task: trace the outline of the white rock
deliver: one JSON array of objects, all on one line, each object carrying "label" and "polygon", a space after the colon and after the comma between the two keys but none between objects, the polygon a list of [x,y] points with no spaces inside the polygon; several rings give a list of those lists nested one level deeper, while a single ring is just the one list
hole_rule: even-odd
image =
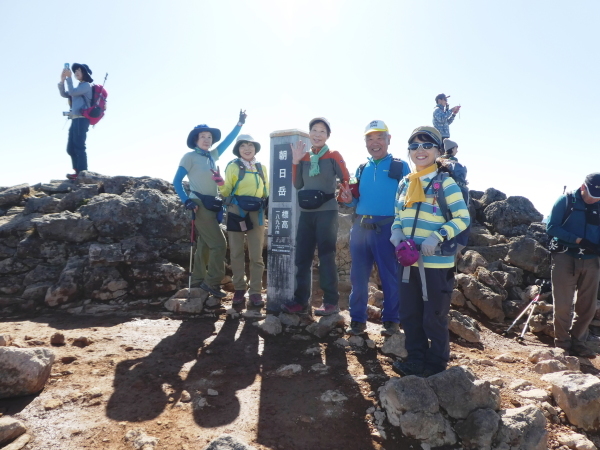
[{"label": "white rock", "polygon": [[573,432],[563,432],[556,435],[556,439],[560,444],[576,450],[597,450],[597,447],[588,439],[583,435]]},{"label": "white rock", "polygon": [[520,379],[516,379],[508,386],[510,390],[516,391],[521,390],[525,388],[526,387],[531,386],[532,383],[526,380]]},{"label": "white rock", "polygon": [[336,403],[338,402],[342,402],[348,399],[348,398],[338,391],[330,390],[329,390],[324,393],[320,396],[321,401],[326,402],[332,402]]},{"label": "white rock", "polygon": [[300,317],[296,314],[294,314],[280,313],[278,317],[282,325],[291,326],[295,326],[293,327],[299,326],[300,322]]},{"label": "white rock", "polygon": [[509,354],[502,354],[498,356],[493,359],[500,362],[512,363],[516,362],[516,358],[513,355]]},{"label": "white rock", "polygon": [[329,366],[326,365],[321,363],[317,363],[312,365],[310,370],[314,372],[322,374],[323,373],[325,373],[329,371]]},{"label": "white rock", "polygon": [[549,400],[549,396],[547,392],[545,390],[541,389],[529,389],[531,390],[522,391],[518,394],[523,398],[529,399],[541,402],[546,402]]},{"label": "white rock", "polygon": [[191,401],[191,396],[188,391],[184,390],[181,393],[180,401],[186,403]]},{"label": "white rock", "polygon": [[405,346],[405,333],[401,330],[398,332],[391,336],[386,338],[383,344],[381,349],[382,353],[387,354],[392,354],[402,358],[404,358],[408,356]]},{"label": "white rock", "polygon": [[10,335],[6,334],[2,334],[1,336],[0,334],[0,346],[9,346],[12,342],[12,338]]},{"label": "white rock", "polygon": [[135,429],[133,430],[129,430],[125,435],[125,440],[131,443],[134,449],[139,450],[150,450],[158,445],[159,439],[152,437],[148,435],[141,429]]},{"label": "white rock", "polygon": [[276,316],[272,315],[268,315],[264,320],[260,321],[258,327],[266,333],[270,335],[276,335],[282,333],[282,325],[280,321]]},{"label": "white rock", "polygon": [[492,385],[500,387],[504,386],[504,380],[500,377],[495,377],[487,380],[490,382],[491,386]]},{"label": "white rock", "polygon": [[544,360],[540,361],[534,366],[534,370],[536,373],[543,374],[551,373],[555,372],[559,372],[567,370],[567,366],[560,361],[555,359],[548,360]]},{"label": "white rock", "polygon": [[32,348],[24,349],[12,347],[0,347],[0,399],[34,394],[42,390],[51,373],[51,369],[55,359],[54,353],[50,350],[45,348]]},{"label": "white rock", "polygon": [[26,432],[26,428],[24,424],[20,421],[12,417],[4,416],[0,418],[0,446],[8,442],[13,440]]},{"label": "white rock", "polygon": [[289,365],[284,365],[280,367],[276,370],[276,375],[281,376],[289,377],[299,373],[302,371],[302,367],[298,364],[291,364]]}]

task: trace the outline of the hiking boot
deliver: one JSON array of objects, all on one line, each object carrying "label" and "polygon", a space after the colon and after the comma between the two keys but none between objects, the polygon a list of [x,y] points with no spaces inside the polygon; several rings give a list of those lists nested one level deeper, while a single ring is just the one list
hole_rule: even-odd
[{"label": "hiking boot", "polygon": [[245,297],[246,291],[244,290],[235,290],[233,299],[232,300],[232,305],[236,306],[239,305],[243,304],[245,301]]},{"label": "hiking boot", "polygon": [[394,322],[389,321],[385,321],[383,324],[383,328],[381,329],[380,334],[386,336],[391,336],[399,332],[399,324]]},{"label": "hiking boot", "polygon": [[403,376],[415,375],[420,377],[423,376],[424,371],[423,364],[411,362],[395,361],[392,366],[392,369],[397,373]]},{"label": "hiking boot", "polygon": [[366,327],[366,323],[355,321],[351,321],[349,328],[346,329],[346,333],[350,335],[357,336],[365,333]]},{"label": "hiking boot", "polygon": [[225,291],[221,290],[219,285],[212,287],[208,286],[204,281],[199,287],[207,292],[213,296],[217,298],[223,298],[227,295]]},{"label": "hiking boot", "polygon": [[326,316],[334,314],[339,312],[339,309],[337,305],[325,304],[325,302],[322,306],[314,310],[314,314],[318,316]]},{"label": "hiking boot", "polygon": [[249,297],[249,301],[252,306],[257,307],[262,307],[265,303],[263,299],[261,294],[250,294]]},{"label": "hiking boot", "polygon": [[72,180],[73,181],[77,179],[78,175],[77,173],[73,174],[67,174],[66,177],[68,180]]},{"label": "hiking boot", "polygon": [[571,356],[577,356],[587,358],[594,358],[596,355],[596,353],[590,349],[582,342],[573,342],[573,343],[569,352]]},{"label": "hiking boot", "polygon": [[307,305],[301,305],[293,301],[291,302],[280,305],[283,312],[291,314],[307,314],[309,306]]}]

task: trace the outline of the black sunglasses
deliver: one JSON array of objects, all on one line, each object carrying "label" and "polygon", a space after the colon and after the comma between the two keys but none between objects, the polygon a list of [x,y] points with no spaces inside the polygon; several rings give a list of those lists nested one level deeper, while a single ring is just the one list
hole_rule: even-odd
[{"label": "black sunglasses", "polygon": [[434,148],[438,148],[440,147],[436,144],[426,142],[424,143],[412,143],[408,146],[408,150],[410,151],[414,151],[421,147],[426,150],[428,150]]}]

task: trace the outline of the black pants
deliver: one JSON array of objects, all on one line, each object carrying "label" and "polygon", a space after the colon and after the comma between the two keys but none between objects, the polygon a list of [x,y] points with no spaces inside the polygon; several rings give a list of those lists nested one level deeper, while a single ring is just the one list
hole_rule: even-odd
[{"label": "black pants", "polygon": [[71,125],[69,129],[67,148],[67,152],[71,157],[73,169],[77,172],[88,169],[87,163],[86,144],[86,138],[90,123],[89,119],[85,118],[76,118],[71,121]]},{"label": "black pants", "polygon": [[[418,267],[410,267],[410,277],[408,283],[402,282],[402,274],[404,267],[400,266],[398,276],[400,295],[400,306],[399,310],[400,320],[406,336],[405,346],[408,353],[407,361],[420,365],[435,372],[445,370],[448,362],[450,353],[449,344],[448,317],[452,290],[454,285],[454,268],[443,269],[425,268],[425,274],[428,297],[428,301],[423,301],[421,278]],[[431,348],[427,341],[431,340]]]},{"label": "black pants", "polygon": [[338,273],[335,259],[336,255],[336,246],[338,227],[338,210],[327,210],[325,211],[308,212],[302,211],[300,214],[296,238],[296,247],[295,262],[297,270],[296,277],[296,289],[294,293],[294,301],[299,304],[306,305],[311,295],[312,285],[311,272],[315,249],[318,248],[319,266],[319,278],[321,288],[324,292],[323,303],[337,305],[339,299],[338,286]]}]

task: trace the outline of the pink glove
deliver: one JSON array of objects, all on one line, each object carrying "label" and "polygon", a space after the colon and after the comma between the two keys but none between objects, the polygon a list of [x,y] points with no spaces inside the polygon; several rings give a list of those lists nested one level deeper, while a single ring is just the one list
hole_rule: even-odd
[{"label": "pink glove", "polygon": [[220,173],[220,169],[216,168],[218,169],[216,171],[212,169],[211,170],[211,171],[213,174],[211,178],[219,186],[223,186],[224,184],[224,180],[221,176]]}]

